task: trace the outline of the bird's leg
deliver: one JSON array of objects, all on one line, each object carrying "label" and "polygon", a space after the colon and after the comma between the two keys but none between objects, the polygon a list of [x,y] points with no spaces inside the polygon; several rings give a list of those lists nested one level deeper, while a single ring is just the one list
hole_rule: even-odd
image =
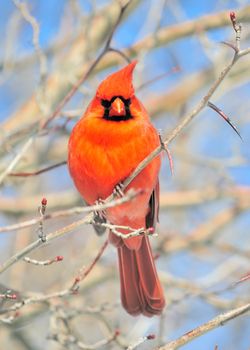
[{"label": "bird's leg", "polygon": [[[98,211],[94,211],[94,214],[97,216],[101,217],[102,219],[106,219],[106,215],[105,210],[96,210]],[[104,200],[100,198],[99,199],[95,201],[95,205],[100,205],[100,206],[104,204],[105,204],[105,200]]]},{"label": "bird's leg", "polygon": [[[101,235],[105,233],[106,229],[107,228],[103,226],[100,224],[106,223],[106,214],[104,210],[99,210],[101,211],[94,211],[93,226],[95,230],[95,232],[99,235]],[[104,204],[104,200],[103,200],[99,198],[95,203],[96,205],[100,205]]]},{"label": "bird's leg", "polygon": [[124,197],[124,187],[123,183],[118,183],[114,188],[113,193],[114,197],[119,198],[120,196],[120,198]]}]

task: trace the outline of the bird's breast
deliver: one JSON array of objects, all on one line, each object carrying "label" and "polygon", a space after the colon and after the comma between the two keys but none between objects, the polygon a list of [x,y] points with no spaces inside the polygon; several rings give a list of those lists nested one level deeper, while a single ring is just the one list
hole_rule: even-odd
[{"label": "bird's breast", "polygon": [[[99,118],[95,120],[94,118],[83,118],[76,126],[71,135],[69,143],[69,157],[68,162],[71,175],[77,188],[85,200],[90,204],[94,203],[99,198],[104,199],[111,194],[115,186],[129,176],[139,163],[159,145],[159,139],[156,129],[148,122],[141,122],[135,123],[135,121],[117,122],[104,121]],[[150,194],[155,186],[157,180],[160,164],[159,156],[153,160],[133,181],[130,186],[136,189],[141,188]]]}]

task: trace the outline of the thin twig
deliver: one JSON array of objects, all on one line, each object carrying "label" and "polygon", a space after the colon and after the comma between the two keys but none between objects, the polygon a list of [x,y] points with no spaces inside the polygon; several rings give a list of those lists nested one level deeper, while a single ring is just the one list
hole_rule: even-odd
[{"label": "thin twig", "polygon": [[168,343],[161,347],[160,348],[159,350],[174,350],[179,348],[188,343],[196,338],[201,336],[206,333],[214,329],[224,325],[231,320],[250,311],[250,303],[247,304],[229,311],[225,313],[219,315],[211,320],[196,328],[186,333],[179,338]]},{"label": "thin twig", "polygon": [[235,126],[231,121],[229,117],[219,108],[210,101],[208,101],[206,105],[215,111],[229,124],[241,139],[242,141],[242,138],[239,132]]},{"label": "thin twig", "polygon": [[101,257],[108,245],[108,240],[106,240],[103,244],[98,253],[88,268],[84,268],[83,271],[81,271],[75,279],[73,284],[70,288],[70,291],[74,291],[78,290],[79,284],[82,281],[87,277],[94,267]]},{"label": "thin twig", "polygon": [[134,350],[142,344],[149,340],[151,340],[155,339],[155,335],[154,334],[150,334],[150,335],[142,337],[132,344],[128,346],[126,350]]},{"label": "thin twig", "polygon": [[33,226],[40,222],[41,220],[44,221],[55,218],[61,217],[65,217],[77,214],[93,212],[93,211],[97,212],[105,210],[105,209],[120,205],[129,201],[140,195],[141,191],[135,191],[131,188],[124,196],[119,198],[115,198],[114,200],[106,201],[102,203],[91,206],[79,207],[74,207],[69,209],[57,211],[56,212],[43,215],[43,217],[38,217],[15,224],[2,227],[0,227],[0,233],[4,232],[8,232],[18,230],[32,226]]},{"label": "thin twig", "polygon": [[[154,232],[154,228],[152,227],[146,229],[142,227],[138,229],[133,229],[132,227],[119,225],[114,225],[107,223],[102,223],[99,225],[109,229],[117,236],[122,238],[123,239],[128,239],[133,237],[142,236],[149,236],[153,237],[158,236],[158,234]],[[120,230],[125,230],[130,232],[124,233],[120,232]]]},{"label": "thin twig", "polygon": [[2,174],[0,174],[0,185],[1,185],[5,178],[13,169],[21,159],[26,152],[30,147],[32,144],[34,140],[34,137],[32,136],[26,141],[22,148],[19,152],[11,162],[7,168],[6,168]]},{"label": "thin twig", "polygon": [[37,170],[33,172],[12,172],[8,173],[8,176],[17,177],[23,177],[36,176],[61,166],[67,164],[67,161],[62,161],[58,163],[57,163],[39,170]]},{"label": "thin twig", "polygon": [[39,266],[47,266],[52,264],[56,262],[59,262],[63,260],[63,257],[61,256],[56,256],[55,258],[42,261],[36,260],[37,259],[32,259],[28,257],[24,257],[23,260],[24,261],[31,264]]}]

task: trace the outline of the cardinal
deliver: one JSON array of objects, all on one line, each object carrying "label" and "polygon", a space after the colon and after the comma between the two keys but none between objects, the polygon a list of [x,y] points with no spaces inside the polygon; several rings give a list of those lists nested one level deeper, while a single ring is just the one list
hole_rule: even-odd
[{"label": "cardinal", "polygon": [[[77,189],[85,201],[90,205],[106,198],[115,190],[120,189],[119,185],[130,175],[140,162],[148,156],[160,143],[158,132],[151,123],[148,115],[144,107],[135,94],[132,82],[132,75],[137,61],[133,61],[122,69],[110,75],[100,83],[95,95],[83,116],[75,126],[70,136],[68,150],[68,165],[71,176]],[[125,239],[119,237],[110,230],[109,241],[117,248],[118,254],[122,305],[128,313],[135,316],[141,314],[149,317],[161,314],[165,304],[164,293],[157,272],[148,236],[144,235],[136,236]],[[124,191],[125,192],[132,188],[141,192],[133,200],[105,210],[106,219],[113,225],[125,226],[133,229],[146,228],[154,228],[158,219],[159,195],[159,185],[158,176],[161,162],[160,155],[151,161],[139,174]],[[101,234],[103,228],[100,224],[103,218],[97,216],[94,227]],[[118,231],[126,235],[132,231],[121,227]]]}]

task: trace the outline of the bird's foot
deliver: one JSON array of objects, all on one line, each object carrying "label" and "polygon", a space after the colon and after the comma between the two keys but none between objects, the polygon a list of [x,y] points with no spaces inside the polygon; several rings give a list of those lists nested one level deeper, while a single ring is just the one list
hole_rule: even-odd
[{"label": "bird's foot", "polygon": [[[94,211],[93,226],[97,234],[100,235],[104,234],[106,230],[106,227],[101,224],[106,223],[106,215],[105,210],[97,210],[99,211]],[[105,203],[105,201],[101,199],[98,199],[95,203],[95,205],[101,205]]]},{"label": "bird's foot", "polygon": [[[105,210],[97,210],[99,211],[94,211],[94,215],[97,216],[98,216],[103,219],[106,220],[106,215]],[[100,198],[99,199],[95,201],[95,205],[100,205],[101,207],[104,203],[105,205],[105,200],[104,200]]]},{"label": "bird's foot", "polygon": [[113,191],[113,193],[114,197],[119,198],[125,197],[124,196],[124,185],[122,183],[118,183],[115,187]]}]

